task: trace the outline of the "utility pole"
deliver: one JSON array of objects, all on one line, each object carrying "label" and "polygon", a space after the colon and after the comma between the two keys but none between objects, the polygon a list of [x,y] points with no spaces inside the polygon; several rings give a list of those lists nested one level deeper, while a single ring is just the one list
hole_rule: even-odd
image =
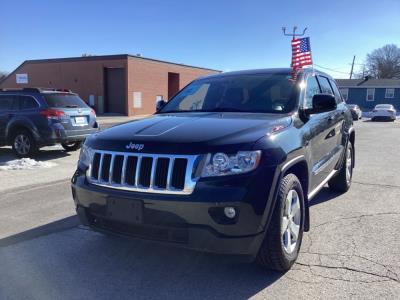
[{"label": "utility pole", "polygon": [[307,27],[305,28],[301,34],[296,34],[296,30],[298,29],[296,25],[295,27],[294,25],[292,33],[286,33],[286,27],[282,27],[283,33],[286,36],[291,36],[293,40],[294,39],[297,37],[303,36],[305,33],[307,29]]},{"label": "utility pole", "polygon": [[351,68],[350,75],[350,79],[352,79],[353,71],[354,67],[355,59],[356,56],[354,54],[352,63]]}]

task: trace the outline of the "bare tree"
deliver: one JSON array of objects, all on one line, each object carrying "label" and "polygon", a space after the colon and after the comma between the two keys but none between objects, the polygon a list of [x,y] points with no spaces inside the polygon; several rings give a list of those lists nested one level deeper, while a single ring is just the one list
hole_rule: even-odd
[{"label": "bare tree", "polygon": [[384,78],[388,79],[393,78],[400,78],[400,48],[393,44],[389,44],[373,51],[367,55],[366,64],[366,73],[371,76],[375,78]]},{"label": "bare tree", "polygon": [[1,81],[9,74],[7,72],[1,71],[0,72],[0,81]]}]

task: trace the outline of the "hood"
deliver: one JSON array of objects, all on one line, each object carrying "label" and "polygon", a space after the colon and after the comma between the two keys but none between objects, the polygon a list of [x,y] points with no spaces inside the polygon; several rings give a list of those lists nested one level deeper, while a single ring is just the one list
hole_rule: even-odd
[{"label": "hood", "polygon": [[[182,113],[154,115],[148,118],[134,121],[113,127],[91,136],[87,141],[88,145],[96,149],[119,151],[127,151],[149,153],[187,153],[195,154],[216,151],[226,151],[251,150],[255,142],[263,136],[271,132],[276,128],[282,129],[290,125],[292,119],[289,115],[242,113],[200,113]],[[142,146],[132,147],[138,144]],[[131,145],[130,149],[127,145]]]}]

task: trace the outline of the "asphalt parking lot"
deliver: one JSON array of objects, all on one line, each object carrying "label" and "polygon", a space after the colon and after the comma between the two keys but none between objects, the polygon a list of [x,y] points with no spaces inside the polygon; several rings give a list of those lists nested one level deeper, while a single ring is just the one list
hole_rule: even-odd
[{"label": "asphalt parking lot", "polygon": [[[356,167],[350,191],[342,195],[331,193],[326,187],[311,203],[311,231],[305,234],[299,258],[293,269],[284,274],[265,271],[253,264],[238,263],[220,256],[200,253],[152,242],[108,236],[93,232],[78,224],[75,214],[69,186],[69,179],[74,170],[78,153],[67,154],[56,147],[51,147],[40,153],[37,160],[50,162],[54,165],[22,170],[0,170],[0,299],[154,299],[158,298],[177,299],[239,299],[252,298],[285,299],[291,297],[298,299],[344,299],[349,298],[372,299],[400,299],[400,178],[399,174],[400,124],[399,120],[393,122],[356,121]],[[13,159],[10,148],[0,148],[0,166]]]}]

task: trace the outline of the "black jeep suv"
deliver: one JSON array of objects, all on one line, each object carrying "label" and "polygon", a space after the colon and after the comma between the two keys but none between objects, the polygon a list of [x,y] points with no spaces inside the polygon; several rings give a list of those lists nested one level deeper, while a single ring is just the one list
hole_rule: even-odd
[{"label": "black jeep suv", "polygon": [[288,270],[296,259],[300,248],[303,232],[309,229],[309,202],[327,182],[334,191],[345,192],[350,188],[354,163],[354,149],[355,135],[351,113],[346,106],[333,79],[324,73],[309,69],[302,70],[294,80],[290,69],[266,69],[225,73],[205,77],[192,82],[166,103],[161,103],[156,114],[148,118],[114,127],[88,137],[82,148],[77,170],[72,179],[72,193],[81,222],[99,231],[116,233],[170,242],[191,248],[218,253],[247,255],[255,259],[264,266],[279,270]]},{"label": "black jeep suv", "polygon": [[78,95],[67,90],[28,88],[22,89],[0,89],[0,146],[8,145],[12,145],[14,151],[20,157],[28,157],[33,155],[40,147],[52,145],[59,143],[68,151],[73,151],[79,149],[82,141],[89,135],[98,131],[98,125],[96,121],[96,114]]}]

